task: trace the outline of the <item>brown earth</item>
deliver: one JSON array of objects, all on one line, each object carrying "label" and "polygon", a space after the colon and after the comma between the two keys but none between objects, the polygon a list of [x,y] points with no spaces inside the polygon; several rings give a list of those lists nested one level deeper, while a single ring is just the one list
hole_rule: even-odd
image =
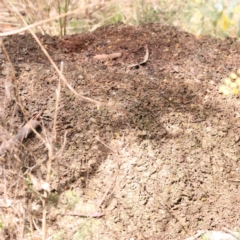
[{"label": "brown earth", "polygon": [[[65,63],[63,73],[76,92],[110,105],[98,107],[93,103],[83,101],[62,84],[59,115],[57,121],[57,141],[54,146],[57,153],[61,147],[67,130],[66,145],[62,153],[54,158],[50,185],[52,190],[49,198],[47,220],[48,236],[57,239],[184,239],[196,233],[197,230],[220,230],[224,227],[233,230],[239,229],[240,195],[239,178],[240,166],[240,126],[239,117],[240,103],[238,97],[225,97],[218,92],[220,81],[239,67],[240,53],[240,43],[233,39],[222,40],[208,37],[196,38],[192,35],[174,28],[155,24],[149,24],[136,27],[118,25],[101,28],[92,33],[69,36],[63,39],[47,36],[38,36],[59,68],[61,60]],[[23,142],[24,146],[9,151],[2,159],[1,184],[1,199],[14,199],[11,206],[1,207],[2,224],[4,228],[3,239],[19,239],[19,229],[15,226],[23,226],[22,239],[31,239],[30,233],[32,228],[33,239],[40,239],[41,235],[35,226],[41,227],[42,204],[39,198],[24,180],[23,173],[30,172],[36,177],[45,179],[48,154],[45,144],[33,134]],[[26,111],[27,119],[37,111],[43,110],[41,135],[45,139],[51,135],[53,123],[58,76],[36,43],[30,35],[15,35],[4,39],[4,43],[15,69],[21,102]],[[1,51],[0,65],[1,143],[7,138],[8,133],[16,134],[26,120],[12,95],[13,85],[7,79],[9,66]],[[94,59],[95,55],[121,53],[121,56],[114,59]],[[66,215],[70,212],[90,217]],[[131,68],[132,64],[141,63],[145,57],[146,62]],[[105,214],[97,219],[92,214]],[[148,60],[146,54],[149,50]]]}]

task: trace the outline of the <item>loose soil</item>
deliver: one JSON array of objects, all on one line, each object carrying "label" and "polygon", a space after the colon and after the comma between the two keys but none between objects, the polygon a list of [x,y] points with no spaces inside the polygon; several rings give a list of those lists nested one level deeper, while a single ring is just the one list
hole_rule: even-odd
[{"label": "loose soil", "polygon": [[[72,92],[62,82],[57,125],[57,138],[54,144],[56,156],[53,160],[50,184],[51,192],[47,206],[47,216],[48,236],[57,239],[184,239],[195,234],[197,230],[220,230],[225,227],[234,231],[240,228],[240,147],[240,103],[238,97],[226,97],[220,94],[218,90],[222,79],[238,69],[240,58],[240,43],[234,39],[219,39],[207,37],[196,38],[192,35],[172,27],[150,24],[133,27],[120,24],[101,28],[92,33],[68,36],[63,38],[37,35],[58,66],[63,61],[63,72],[69,83],[78,93],[106,104],[98,105],[83,100]],[[42,119],[42,128],[38,130],[44,140],[51,139],[56,100],[56,92],[59,77],[37,44],[29,34],[12,36],[4,39],[4,43],[15,70],[20,100],[27,113],[24,116],[13,94],[13,84],[9,79],[9,64],[1,51],[0,59],[1,143],[12,134],[16,134],[23,124],[36,112],[43,110]],[[0,209],[1,213],[5,239],[19,239],[19,226],[24,226],[24,239],[41,239],[41,234],[35,227],[41,228],[42,206],[41,198],[32,190],[23,173],[27,171],[39,179],[45,179],[48,159],[48,150],[42,140],[32,134],[18,148],[12,149],[2,158],[1,183],[1,199],[12,199],[12,203]],[[121,56],[114,59],[95,59],[95,55],[121,53]],[[130,67],[143,61],[148,49],[149,55],[146,63]],[[66,143],[63,151],[57,154],[63,145],[65,133]],[[69,216],[70,212],[81,216]]]}]

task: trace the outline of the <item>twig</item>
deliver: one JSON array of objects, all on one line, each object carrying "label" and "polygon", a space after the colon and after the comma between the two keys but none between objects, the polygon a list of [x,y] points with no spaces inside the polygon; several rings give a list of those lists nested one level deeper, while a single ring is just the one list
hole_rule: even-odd
[{"label": "twig", "polygon": [[161,203],[171,216],[176,220],[177,220],[177,221],[181,226],[186,233],[190,236],[192,236],[192,233],[190,231],[185,225],[181,219],[174,214],[173,213],[170,206],[163,200],[161,196],[160,197],[160,198],[162,202],[163,203]]},{"label": "twig", "polygon": [[[113,181],[109,183],[109,185],[100,201],[99,202],[97,206],[97,209],[99,209],[105,200],[107,195],[109,192],[111,188],[115,182],[117,178],[118,172],[119,174],[120,162],[118,161],[117,169],[116,169],[113,179]],[[97,137],[95,138],[103,144],[103,145],[109,149],[114,152],[114,153],[119,155],[119,152],[113,149],[106,144]],[[110,196],[113,192],[113,189],[111,193]]]},{"label": "twig", "polygon": [[[46,219],[47,213],[47,199],[48,193],[45,189],[44,194],[44,196],[42,200],[43,209],[42,220],[42,240],[44,240],[46,239],[47,231]],[[53,156],[54,155],[53,148],[53,139],[49,139],[49,137],[46,142],[46,146],[48,149],[48,157],[47,170],[46,181],[49,182],[50,178],[51,168]]]},{"label": "twig", "polygon": [[63,142],[61,147],[60,150],[56,153],[56,157],[61,156],[66,145],[66,142],[67,138],[66,137],[68,132],[66,131],[64,134]]},{"label": "twig", "polygon": [[110,183],[103,196],[99,202],[97,206],[97,209],[99,209],[105,200],[108,193],[109,193],[110,189],[114,183],[116,179],[115,176],[117,171],[116,170],[113,181],[111,182]]},{"label": "twig", "polygon": [[89,218],[90,217],[94,218],[98,218],[106,215],[103,213],[92,213],[86,214],[80,213],[68,212],[70,213],[66,213],[65,215],[74,216],[85,217]]},{"label": "twig", "polygon": [[[59,106],[60,96],[61,86],[61,82],[59,79],[58,86],[58,87],[56,91],[56,101],[54,118],[54,122],[52,131],[53,133],[53,137],[51,138],[52,137],[48,138],[47,136],[46,146],[48,149],[48,158],[47,169],[46,182],[48,183],[50,180],[51,169],[52,163],[54,156],[54,150],[53,146],[57,136],[56,135],[56,130],[57,118]],[[49,192],[45,190],[44,193],[44,197],[42,201],[43,206],[42,225],[42,240],[44,240],[46,239],[47,231],[46,219],[47,213],[47,197],[49,193]],[[62,75],[63,69],[63,63],[61,63],[61,66],[60,71]]]},{"label": "twig", "polygon": [[224,227],[223,226],[223,230],[230,234],[231,235],[238,240],[240,239],[240,234],[238,232],[234,232]]},{"label": "twig", "polygon": [[115,59],[121,57],[122,53],[113,53],[111,54],[104,54],[96,55],[93,57],[94,59],[102,61]]},{"label": "twig", "polygon": [[195,240],[205,233],[205,231],[201,230],[199,230],[195,235],[190,237],[186,239],[183,240]]},{"label": "twig", "polygon": [[41,230],[40,229],[37,225],[33,217],[32,220],[35,227],[38,231],[41,235]]},{"label": "twig", "polygon": [[118,154],[118,151],[117,151],[110,147],[106,144],[98,137],[96,137],[96,141],[97,140],[100,142],[106,147],[115,153]]},{"label": "twig", "polygon": [[[58,83],[58,87],[56,91],[56,101],[55,108],[54,117],[53,128],[52,133],[53,131],[54,140],[56,140],[56,130],[57,118],[59,107],[60,96],[61,88],[61,82],[59,78]],[[61,62],[60,71],[62,74],[63,72],[63,62]]]}]

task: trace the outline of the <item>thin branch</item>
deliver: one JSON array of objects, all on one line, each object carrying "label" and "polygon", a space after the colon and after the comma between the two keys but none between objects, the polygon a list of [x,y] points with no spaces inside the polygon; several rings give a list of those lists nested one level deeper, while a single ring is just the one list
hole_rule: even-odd
[{"label": "thin branch", "polygon": [[[53,131],[54,140],[56,140],[56,130],[57,118],[59,107],[60,98],[61,86],[61,82],[59,78],[58,83],[58,87],[56,91],[56,99],[55,110],[54,117],[53,128],[52,133]],[[61,62],[60,71],[62,74],[63,72],[63,62]]]},{"label": "thin branch", "polygon": [[107,148],[116,154],[119,154],[118,151],[115,150],[102,141],[99,137],[96,137],[96,141],[97,140],[101,143]]},{"label": "thin branch", "polygon": [[85,217],[89,218],[89,217],[93,218],[97,218],[101,217],[105,215],[104,213],[96,213],[98,212],[94,213],[85,214],[81,213],[80,213],[68,212],[70,213],[66,213],[65,215],[74,216]]}]

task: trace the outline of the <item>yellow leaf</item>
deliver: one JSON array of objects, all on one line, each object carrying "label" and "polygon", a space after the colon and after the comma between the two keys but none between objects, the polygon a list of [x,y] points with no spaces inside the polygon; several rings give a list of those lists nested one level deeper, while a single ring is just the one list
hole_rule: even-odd
[{"label": "yellow leaf", "polygon": [[237,95],[239,92],[239,90],[235,88],[236,89],[232,89],[232,93],[233,95]]},{"label": "yellow leaf", "polygon": [[228,18],[224,12],[223,12],[220,21],[219,19],[219,24],[222,30],[224,31],[228,30],[229,26],[230,26],[230,22]]}]

